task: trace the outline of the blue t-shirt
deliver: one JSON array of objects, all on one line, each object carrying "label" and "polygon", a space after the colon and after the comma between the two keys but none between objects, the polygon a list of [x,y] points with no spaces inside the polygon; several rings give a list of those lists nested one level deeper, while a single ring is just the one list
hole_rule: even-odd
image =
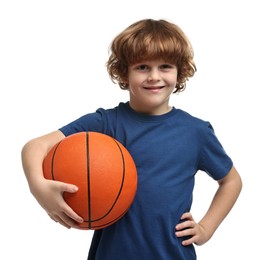
[{"label": "blue t-shirt", "polygon": [[132,205],[124,217],[112,225],[101,230],[94,231],[88,259],[107,260],[133,260],[137,259],[156,260],[196,260],[194,245],[184,246],[180,243],[184,239],[175,237],[175,227],[180,221],[182,213],[190,211],[191,206],[195,175],[198,170],[204,171],[215,180],[223,178],[230,170],[233,164],[230,158],[226,153],[218,140],[210,123],[197,118],[179,109],[174,108],[168,113],[156,116],[138,113],[131,109],[128,103],[120,103],[117,107],[110,109],[99,109],[95,112],[88,114],[59,129],[67,136],[82,131],[94,131],[110,135],[122,143],[131,154],[136,164],[138,175],[138,183],[137,192]]}]

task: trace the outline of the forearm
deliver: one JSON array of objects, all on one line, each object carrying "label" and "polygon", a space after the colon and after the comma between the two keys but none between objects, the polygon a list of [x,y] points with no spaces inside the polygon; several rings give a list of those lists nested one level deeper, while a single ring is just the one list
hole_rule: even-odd
[{"label": "forearm", "polygon": [[228,214],[234,205],[241,191],[242,186],[242,182],[240,177],[235,168],[233,167],[229,173],[224,179],[219,181],[219,187],[206,214],[204,216],[199,223],[204,229],[208,235],[208,240],[212,236],[215,231]]},{"label": "forearm", "polygon": [[34,139],[33,139],[24,145],[21,152],[22,163],[23,169],[31,190],[39,181],[43,180],[43,173],[42,166],[43,160],[48,152],[53,146],[54,145],[62,139],[64,138],[64,136],[60,131],[56,131],[47,135]]},{"label": "forearm", "polygon": [[34,188],[36,188],[43,178],[42,163],[43,160],[45,156],[45,148],[42,144],[35,140],[31,140],[33,141],[28,142],[23,148],[21,153],[23,169],[30,188],[31,192],[34,193]]}]

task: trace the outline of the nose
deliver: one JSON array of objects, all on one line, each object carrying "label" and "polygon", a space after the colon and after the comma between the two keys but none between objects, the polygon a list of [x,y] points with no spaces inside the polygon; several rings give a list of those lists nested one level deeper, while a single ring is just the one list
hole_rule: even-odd
[{"label": "nose", "polygon": [[158,68],[152,68],[149,73],[148,76],[148,81],[159,81],[160,79],[160,73]]}]

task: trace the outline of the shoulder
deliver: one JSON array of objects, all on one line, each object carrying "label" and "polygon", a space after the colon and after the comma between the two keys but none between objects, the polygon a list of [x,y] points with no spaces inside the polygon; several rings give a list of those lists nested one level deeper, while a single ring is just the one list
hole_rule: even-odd
[{"label": "shoulder", "polygon": [[118,114],[122,114],[123,113],[121,112],[126,110],[126,104],[121,102],[116,106],[112,108],[102,108],[102,107],[97,109],[95,113],[97,117],[102,118],[102,119],[107,121],[110,120],[115,120]]},{"label": "shoulder", "polygon": [[109,125],[112,125],[116,120],[116,114],[119,106],[118,106],[114,108],[104,109],[106,108],[98,108],[95,112],[89,113],[88,113],[69,123],[58,129],[65,134],[65,136],[72,134],[76,132],[85,131],[93,131],[100,132],[104,133],[107,132]]},{"label": "shoulder", "polygon": [[103,114],[110,114],[108,115],[114,114],[121,110],[125,110],[126,108],[126,103],[120,102],[117,106],[110,108],[105,108],[101,107],[96,110],[96,113]]},{"label": "shoulder", "polygon": [[212,126],[210,122],[195,116],[183,110],[179,109],[177,109],[177,115],[181,120],[181,121],[189,126],[191,126],[198,129],[204,129],[211,128],[212,130]]}]

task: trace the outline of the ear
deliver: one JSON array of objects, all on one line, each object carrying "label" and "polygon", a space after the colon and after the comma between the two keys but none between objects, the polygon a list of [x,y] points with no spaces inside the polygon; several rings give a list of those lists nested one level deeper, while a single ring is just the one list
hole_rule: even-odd
[{"label": "ear", "polygon": [[129,85],[128,82],[124,82],[123,85],[125,90],[128,90],[129,89]]},{"label": "ear", "polygon": [[124,89],[128,89],[129,87],[129,83],[128,78],[124,78],[124,80],[123,78],[121,83],[124,88]]},{"label": "ear", "polygon": [[122,78],[122,83],[127,84],[128,84],[128,76],[124,76],[126,77]]}]

